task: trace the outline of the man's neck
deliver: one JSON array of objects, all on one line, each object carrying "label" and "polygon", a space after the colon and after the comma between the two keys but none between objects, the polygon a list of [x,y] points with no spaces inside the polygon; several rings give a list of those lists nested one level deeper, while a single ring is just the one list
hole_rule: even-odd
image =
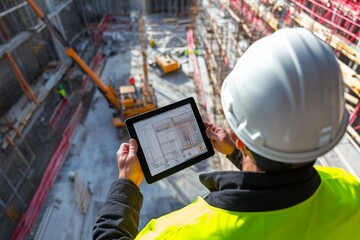
[{"label": "man's neck", "polygon": [[260,168],[255,164],[254,160],[252,160],[250,156],[244,156],[243,154],[242,171],[253,172],[262,172],[262,169]]}]

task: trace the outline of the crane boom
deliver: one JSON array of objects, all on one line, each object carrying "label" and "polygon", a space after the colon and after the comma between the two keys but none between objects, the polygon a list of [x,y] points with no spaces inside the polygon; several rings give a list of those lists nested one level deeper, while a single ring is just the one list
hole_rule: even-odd
[{"label": "crane boom", "polygon": [[82,59],[70,45],[55,26],[53,25],[47,17],[36,4],[33,0],[27,0],[28,4],[30,5],[37,15],[44,23],[49,30],[59,41],[66,49],[66,54],[76,62],[80,67],[95,83],[98,87],[101,92],[107,100],[110,106],[120,110],[121,106],[118,100],[118,95],[116,91],[110,86],[103,84],[100,79]]},{"label": "crane boom", "polygon": [[136,90],[135,92],[135,86],[130,86],[134,89],[131,91],[127,91],[126,95],[131,97],[125,98],[124,92],[121,92],[122,87],[119,88],[120,91],[116,91],[113,87],[103,84],[100,79],[82,59],[70,45],[59,31],[50,21],[47,17],[35,3],[34,0],[27,0],[28,3],[33,9],[37,15],[44,23],[49,30],[59,41],[66,49],[66,54],[76,62],[80,67],[93,81],[97,86],[108,102],[110,106],[118,110],[113,115],[113,124],[118,130],[120,136],[121,136],[125,125],[124,119],[155,109],[157,107],[155,94],[153,88],[148,82],[148,75],[146,65],[146,44],[144,32],[143,21],[140,16],[140,23],[139,21],[142,40],[142,51],[144,63],[144,69],[145,81],[142,82],[142,89],[143,101]]}]

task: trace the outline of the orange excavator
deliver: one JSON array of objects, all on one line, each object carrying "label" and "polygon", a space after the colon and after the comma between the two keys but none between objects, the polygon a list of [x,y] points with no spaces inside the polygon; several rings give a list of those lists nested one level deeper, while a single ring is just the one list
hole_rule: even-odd
[{"label": "orange excavator", "polygon": [[120,130],[119,133],[121,133],[125,126],[124,120],[129,117],[131,117],[157,108],[156,99],[152,85],[148,81],[148,75],[146,61],[144,26],[142,16],[139,16],[139,26],[141,35],[143,62],[144,60],[144,79],[142,79],[141,87],[139,91],[136,90],[135,85],[124,86],[120,86],[118,90],[116,90],[112,87],[104,84],[96,74],[92,70],[81,58],[65,39],[59,31],[50,21],[47,17],[35,3],[34,0],[27,0],[28,4],[30,5],[37,15],[44,23],[46,26],[66,49],[66,54],[76,62],[81,68],[93,81],[109,103],[109,106],[117,110],[113,115],[113,125]]}]

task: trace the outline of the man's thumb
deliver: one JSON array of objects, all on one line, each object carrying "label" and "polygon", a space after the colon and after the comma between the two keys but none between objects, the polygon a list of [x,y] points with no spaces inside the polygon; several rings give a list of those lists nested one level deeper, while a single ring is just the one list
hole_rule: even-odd
[{"label": "man's thumb", "polygon": [[137,143],[135,139],[130,139],[129,144],[130,144],[129,153],[131,153],[136,154],[138,147]]}]

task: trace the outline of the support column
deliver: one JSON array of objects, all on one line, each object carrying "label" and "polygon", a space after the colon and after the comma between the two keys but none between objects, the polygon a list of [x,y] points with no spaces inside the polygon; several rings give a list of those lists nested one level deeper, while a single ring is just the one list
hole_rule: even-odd
[{"label": "support column", "polygon": [[24,93],[28,99],[32,101],[38,106],[40,106],[40,104],[34,94],[24,77],[21,72],[18,66],[10,53],[6,52],[5,55],[9,61],[16,75],[20,85]]}]

